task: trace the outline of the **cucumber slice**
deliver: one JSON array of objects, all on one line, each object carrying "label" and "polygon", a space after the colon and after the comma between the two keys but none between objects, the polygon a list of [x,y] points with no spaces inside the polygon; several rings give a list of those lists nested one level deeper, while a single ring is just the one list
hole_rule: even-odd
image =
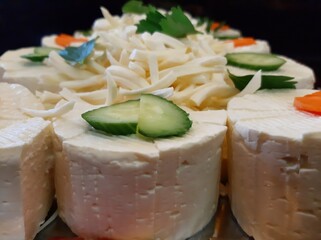
[{"label": "cucumber slice", "polygon": [[34,52],[29,54],[23,55],[21,57],[29,60],[33,62],[41,62],[46,58],[48,57],[50,52],[60,50],[56,48],[46,47],[36,47],[35,49],[34,47]]},{"label": "cucumber slice", "polygon": [[22,55],[21,57],[29,60],[33,62],[43,62],[44,59],[48,57],[48,55],[45,55],[32,53],[30,54]]},{"label": "cucumber slice", "polygon": [[282,66],[286,61],[283,59],[273,54],[257,53],[249,53],[245,52],[243,53],[231,53],[224,55],[227,59],[227,64],[229,65],[236,66],[242,68],[255,70],[270,71],[276,70]]},{"label": "cucumber slice", "polygon": [[36,54],[43,55],[50,55],[48,54],[52,51],[58,51],[61,49],[49,47],[37,47],[34,49],[34,53]]},{"label": "cucumber slice", "polygon": [[103,107],[83,113],[82,116],[88,123],[96,129],[104,131],[104,132],[116,135],[127,135],[136,133],[137,123],[138,123],[139,105],[139,100],[131,100],[129,101],[105,107]]},{"label": "cucumber slice", "polygon": [[180,136],[184,134],[189,130],[192,125],[192,122],[189,118],[187,113],[183,110],[173,103],[161,97],[149,94],[145,94],[141,96],[140,103],[140,109],[137,129],[138,133],[143,135],[147,137],[156,138],[162,138],[174,136]]},{"label": "cucumber slice", "polygon": [[186,112],[173,103],[161,97],[150,94],[143,94],[140,100],[132,100],[122,103],[100,108],[86,112],[82,116],[88,123],[96,129],[115,135],[127,135],[137,133],[146,137],[155,138],[160,138],[176,136],[180,136],[186,133],[191,127],[192,123]]}]

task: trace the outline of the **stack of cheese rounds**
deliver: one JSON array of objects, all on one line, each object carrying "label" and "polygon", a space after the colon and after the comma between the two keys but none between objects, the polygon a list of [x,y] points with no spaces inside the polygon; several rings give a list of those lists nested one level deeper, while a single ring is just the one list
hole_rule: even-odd
[{"label": "stack of cheese rounds", "polygon": [[[204,227],[214,215],[218,205],[220,179],[222,169],[227,163],[229,168],[228,180],[232,209],[237,221],[247,234],[257,239],[321,239],[321,181],[321,147],[321,117],[296,110],[293,106],[294,97],[311,93],[315,80],[313,72],[310,68],[285,57],[269,54],[270,48],[266,41],[241,38],[241,33],[234,29],[226,28],[206,32],[207,24],[197,25],[197,19],[175,7],[170,12],[156,11],[166,19],[174,12],[192,26],[192,31],[179,38],[161,31],[141,31],[141,21],[145,22],[147,14],[125,13],[121,16],[114,16],[106,9],[102,7],[103,18],[95,20],[90,36],[77,32],[73,35],[61,34],[46,36],[42,39],[42,46],[7,51],[0,58],[0,194],[0,239],[5,240],[32,240],[44,221],[54,197],[54,185],[59,215],[76,235],[86,239],[160,239],[181,240],[189,238]],[[185,134],[163,138],[146,138],[138,134],[118,135],[103,132],[90,126],[81,116],[86,112],[103,107],[135,101],[148,94],[157,96],[187,112],[193,125]],[[253,70],[231,65],[226,56],[235,53],[258,53],[284,63],[264,74],[280,79],[297,90],[258,90],[263,79],[257,77],[257,69]],[[243,90],[237,87],[231,74],[240,79],[254,77]],[[225,139],[227,118],[229,130],[228,140]],[[156,114],[165,115],[160,109]],[[236,37],[233,41],[224,38]]]}]

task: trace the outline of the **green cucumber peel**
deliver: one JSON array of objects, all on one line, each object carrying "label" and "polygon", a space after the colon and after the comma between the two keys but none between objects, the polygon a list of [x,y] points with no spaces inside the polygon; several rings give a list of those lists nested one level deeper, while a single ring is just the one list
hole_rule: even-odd
[{"label": "green cucumber peel", "polygon": [[192,122],[185,111],[173,103],[161,97],[150,94],[143,94],[139,100],[131,100],[129,101],[95,109],[82,114],[82,118],[86,120],[91,126],[97,130],[102,131],[108,134],[119,135],[125,135],[136,134],[144,138],[164,138],[184,135],[192,126]]},{"label": "green cucumber peel", "polygon": [[[297,82],[295,81],[291,81],[295,78],[294,77],[279,75],[262,75],[262,80],[260,89],[296,89],[295,85]],[[229,77],[233,82],[235,87],[241,91],[244,89],[251,80],[255,74],[251,75],[237,76],[233,74],[228,70],[228,73]]]}]

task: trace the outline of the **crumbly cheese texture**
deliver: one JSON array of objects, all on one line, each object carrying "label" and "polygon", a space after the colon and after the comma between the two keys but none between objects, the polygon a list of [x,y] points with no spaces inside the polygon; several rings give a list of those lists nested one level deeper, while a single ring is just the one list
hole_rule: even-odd
[{"label": "crumbly cheese texture", "polygon": [[0,130],[0,152],[1,156],[0,165],[0,197],[1,201],[0,210],[0,237],[4,240],[22,240],[20,239],[32,240],[35,236],[41,223],[44,221],[53,200],[53,176],[52,169],[53,162],[51,157],[49,148],[50,144],[50,122],[37,118],[33,118],[14,124],[9,127]]},{"label": "crumbly cheese texture", "polygon": [[42,63],[32,62],[20,56],[33,53],[34,49],[33,47],[28,47],[15,50],[10,50],[4,53],[0,58],[0,81],[10,83],[20,84],[28,88],[31,92],[42,91],[49,91],[56,92],[60,89],[59,85],[62,77],[60,75],[54,68],[46,65]]},{"label": "crumbly cheese texture", "polygon": [[[216,210],[219,191],[221,145],[225,135],[226,127],[210,121],[210,117],[201,117],[194,123],[192,128],[184,137],[149,141],[141,139],[135,136],[111,136],[94,131],[88,127],[86,122],[80,118],[80,113],[89,110],[93,106],[76,104],[74,111],[68,113],[54,122],[54,128],[56,135],[55,144],[57,157],[56,166],[56,186],[59,214],[73,231],[79,236],[87,238],[136,239],[185,239],[203,228],[210,220]],[[220,112],[217,116],[220,122],[226,121],[226,114]]]},{"label": "crumbly cheese texture", "polygon": [[40,225],[44,220],[53,201],[53,160],[51,152],[51,123],[40,118],[31,118],[23,113],[20,108],[23,107],[28,107],[41,110],[43,107],[30,91],[19,85],[14,84],[0,83],[0,180],[0,239],[5,240],[31,240],[35,237]]},{"label": "crumbly cheese texture", "polygon": [[233,99],[228,106],[229,142],[230,148],[229,169],[230,194],[232,210],[238,222],[247,234],[258,240],[304,239],[308,240],[321,239],[321,146],[321,116],[298,111],[293,106],[294,97],[301,96],[314,92],[313,90],[267,90]]},{"label": "crumbly cheese texture", "polygon": [[[292,81],[298,82],[295,85],[297,89],[313,89],[316,80],[315,77],[313,70],[311,68],[289,58],[283,56],[279,56],[287,61],[286,62],[286,63],[279,68],[278,70],[274,71],[267,71],[262,73],[262,75],[272,75],[289,76],[294,78]],[[239,76],[252,75],[256,73],[256,71],[240,68],[232,66],[227,66],[227,69],[233,74]]]}]

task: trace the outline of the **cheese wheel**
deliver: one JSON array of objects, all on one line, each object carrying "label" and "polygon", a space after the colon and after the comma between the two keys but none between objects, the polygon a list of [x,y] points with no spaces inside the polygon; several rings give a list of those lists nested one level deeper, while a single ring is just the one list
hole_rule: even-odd
[{"label": "cheese wheel", "polygon": [[35,109],[43,109],[42,105],[26,88],[19,85],[12,84],[0,83],[0,186],[0,239],[5,240],[33,240],[38,230],[40,225],[45,219],[52,203],[54,194],[53,177],[53,160],[51,152],[51,123],[40,118],[30,118],[21,111],[20,107],[29,107]]},{"label": "cheese wheel", "polygon": [[0,129],[9,126],[14,123],[19,121],[28,119],[30,117],[24,113],[20,108],[27,107],[33,109],[42,110],[45,108],[40,102],[29,90],[22,86],[18,84],[0,83]]},{"label": "cheese wheel", "polygon": [[253,94],[231,100],[228,106],[229,142],[230,149],[229,166],[230,197],[232,210],[239,224],[249,236],[253,236],[257,240],[276,240],[287,239],[296,240],[303,239],[308,240],[321,239],[321,124],[321,116],[298,111],[293,106],[293,101],[296,96],[302,96],[314,92],[313,90],[264,90]]},{"label": "cheese wheel", "polygon": [[270,53],[271,51],[270,46],[268,42],[264,40],[256,40],[256,43],[251,45],[235,47],[233,49],[231,52],[249,52],[266,53]]},{"label": "cheese wheel", "polygon": [[64,79],[53,67],[46,65],[42,63],[32,62],[28,60],[20,57],[24,55],[33,53],[34,48],[31,47],[14,50],[10,50],[4,53],[0,58],[0,81],[10,83],[20,84],[28,88],[31,92],[48,90],[49,91],[56,92],[60,89],[60,81]]},{"label": "cheese wheel", "polygon": [[[225,135],[226,127],[210,121],[210,117],[198,116],[198,120],[194,121],[192,129],[183,137],[179,137],[149,141],[143,140],[135,136],[115,136],[107,135],[91,130],[80,117],[81,113],[91,108],[89,104],[81,106],[78,101],[73,111],[68,113],[54,122],[54,128],[56,135],[55,145],[57,154],[56,169],[56,185],[59,214],[75,234],[85,238],[138,239],[186,239],[202,229],[211,219],[217,207],[219,192],[221,145]],[[219,112],[217,117],[226,118],[223,113]],[[209,116],[213,116],[213,111],[209,111]],[[216,121],[223,122],[222,118]]]}]

